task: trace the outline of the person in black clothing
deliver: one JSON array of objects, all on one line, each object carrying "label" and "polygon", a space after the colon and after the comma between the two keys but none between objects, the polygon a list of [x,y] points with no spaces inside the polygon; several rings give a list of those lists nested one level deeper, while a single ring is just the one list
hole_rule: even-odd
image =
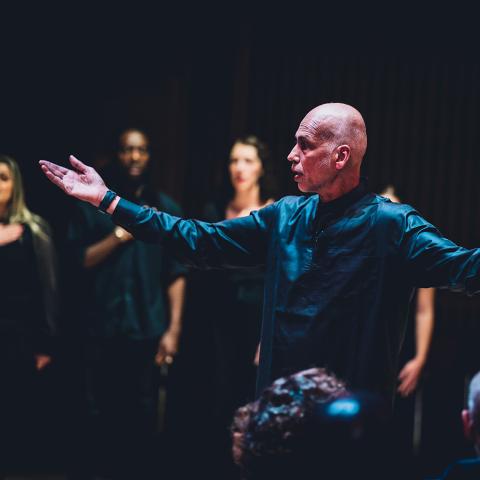
[{"label": "person in black clothing", "polygon": [[49,225],[40,217],[32,213],[26,206],[21,175],[16,161],[5,155],[0,155],[0,263],[1,267],[0,282],[1,301],[0,316],[0,380],[1,384],[0,409],[0,474],[20,468],[25,471],[32,467],[34,449],[38,451],[43,433],[35,429],[42,414],[37,408],[35,384],[36,372],[41,371],[51,362],[51,337],[54,332],[57,313],[56,285],[57,281],[55,255]]},{"label": "person in black clothing", "polygon": [[[126,230],[113,224],[108,216],[83,203],[78,203],[69,228],[69,248],[72,257],[76,259],[75,282],[84,299],[77,312],[76,333],[82,340],[81,370],[86,377],[86,396],[92,428],[90,434],[92,471],[103,469],[116,477],[147,478],[159,463],[154,441],[158,422],[159,365],[172,363],[177,352],[181,325],[186,269],[173,261],[168,249],[135,241]],[[119,136],[118,159],[103,172],[111,183],[124,196],[142,204],[178,215],[181,210],[170,197],[152,187],[148,182],[150,158],[149,142],[145,133],[136,129],[128,129]]]},{"label": "person in black clothing", "polygon": [[308,112],[297,129],[294,147],[288,156],[294,181],[305,195],[285,197],[245,217],[214,223],[186,220],[134,204],[110,190],[95,171],[71,155],[72,170],[44,160],[40,161],[41,168],[50,180],[66,193],[91,204],[111,215],[114,222],[124,227],[138,239],[155,243],[174,245],[175,254],[185,262],[198,268],[223,268],[265,266],[265,287],[258,387],[259,392],[275,378],[313,366],[324,366],[345,380],[351,389],[375,392],[392,402],[396,389],[399,354],[404,335],[409,305],[414,289],[420,287],[441,287],[473,294],[480,292],[480,249],[466,249],[450,241],[410,206],[394,203],[369,191],[359,172],[367,145],[366,127],[362,116],[354,107],[340,103],[322,104]]},{"label": "person in black clothing", "polygon": [[[422,428],[422,411],[423,405],[421,392],[423,376],[429,353],[435,321],[435,288],[418,288],[412,298],[410,311],[405,334],[405,338],[400,355],[397,393],[394,408],[394,421],[396,450],[402,453],[406,462],[414,463],[418,455]],[[401,202],[393,185],[387,185],[380,194],[393,202]]]},{"label": "person in black clothing", "polygon": [[[409,323],[406,333],[406,339],[402,349],[399,378],[398,394],[404,397],[409,397],[415,392],[419,383],[426,364],[431,343],[434,326],[435,310],[435,289],[431,288],[420,288],[415,293],[414,301],[412,301],[413,321]],[[401,202],[393,186],[389,185],[379,194],[394,202]]]},{"label": "person in black clothing", "polygon": [[[189,279],[189,294],[192,322],[201,322],[204,329],[211,324],[213,343],[213,359],[214,363],[213,388],[214,429],[213,442],[215,446],[219,443],[218,455],[215,456],[215,465],[231,473],[233,466],[230,456],[230,441],[228,429],[235,409],[241,405],[254,399],[256,374],[255,357],[260,338],[264,282],[264,272],[262,267],[250,269],[220,270],[204,272],[192,272]],[[272,203],[273,183],[268,146],[254,135],[246,135],[235,139],[229,153],[228,170],[225,181],[226,189],[219,197],[207,203],[203,208],[202,219],[208,222],[214,222],[246,216],[253,211]]]}]

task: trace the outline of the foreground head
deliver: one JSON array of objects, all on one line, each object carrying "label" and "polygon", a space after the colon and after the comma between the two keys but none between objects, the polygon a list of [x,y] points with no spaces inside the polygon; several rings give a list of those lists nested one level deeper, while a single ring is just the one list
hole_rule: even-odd
[{"label": "foreground head", "polygon": [[288,160],[292,163],[291,168],[299,189],[303,192],[317,193],[326,200],[333,199],[349,191],[359,183],[361,163],[365,153],[367,145],[366,127],[362,116],[354,107],[340,103],[328,103],[318,106],[310,111],[301,122],[295,136],[297,142],[288,156]]},{"label": "foreground head", "polygon": [[253,188],[259,187],[260,192],[260,198],[265,201],[270,194],[270,158],[268,146],[254,135],[246,135],[235,140],[231,149],[229,159],[229,169],[230,179],[233,189],[237,193],[249,191]]},{"label": "foreground head", "polygon": [[478,455],[480,456],[480,372],[478,372],[472,379],[469,385],[467,404],[467,408],[462,411],[462,419],[465,437],[473,442]]},{"label": "foreground head", "polygon": [[131,179],[139,179],[144,173],[148,165],[150,159],[149,140],[146,134],[142,131],[138,129],[126,129],[119,137],[118,159],[120,164]]},{"label": "foreground head", "polygon": [[317,405],[331,401],[345,395],[347,391],[344,383],[324,369],[312,368],[277,380],[269,387],[263,391],[258,400],[238,409],[235,415],[232,428],[233,434],[233,452],[235,461],[249,478],[261,478],[268,474],[277,476],[281,473],[287,475],[291,474],[292,470],[302,470],[301,464],[306,453],[306,446],[310,444],[311,434],[309,426]]}]

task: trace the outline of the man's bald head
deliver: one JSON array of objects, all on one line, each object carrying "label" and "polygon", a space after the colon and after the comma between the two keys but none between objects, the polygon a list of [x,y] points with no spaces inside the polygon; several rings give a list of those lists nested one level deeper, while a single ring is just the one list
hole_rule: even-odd
[{"label": "man's bald head", "polygon": [[465,437],[472,441],[478,456],[480,456],[480,371],[471,379],[468,390],[467,408],[461,411],[462,420]]},{"label": "man's bald head", "polygon": [[367,147],[367,136],[365,122],[360,112],[353,107],[349,105],[341,103],[328,103],[317,106],[308,113],[300,124],[312,129],[312,134],[323,141],[332,141],[338,145],[345,144],[350,146],[351,150],[352,166],[360,166]]},{"label": "man's bald head", "polygon": [[302,192],[318,193],[323,202],[331,201],[349,192],[360,183],[360,166],[366,150],[367,140],[365,124],[361,115],[356,109],[348,105],[340,103],[329,103],[318,106],[309,112],[301,122],[295,135],[296,143],[287,158],[291,164],[294,180]]},{"label": "man's bald head", "polygon": [[476,432],[480,435],[480,373],[477,373],[472,379],[469,385],[468,396],[468,406]]}]

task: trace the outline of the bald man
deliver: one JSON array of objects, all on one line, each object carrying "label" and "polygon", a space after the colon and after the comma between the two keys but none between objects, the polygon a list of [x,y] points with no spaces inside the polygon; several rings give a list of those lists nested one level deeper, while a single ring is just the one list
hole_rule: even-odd
[{"label": "bald man", "polygon": [[461,480],[476,479],[480,478],[480,372],[477,372],[470,381],[468,390],[467,403],[467,407],[461,412],[464,434],[467,440],[472,443],[475,453],[475,457],[457,460],[448,466],[442,475],[441,480]]},{"label": "bald man", "polygon": [[95,171],[71,156],[72,170],[41,160],[42,169],[49,179],[67,193],[90,203],[111,215],[114,221],[142,240],[152,242],[169,242],[184,261],[200,268],[222,268],[265,265],[266,277],[258,388],[262,389],[274,379],[309,367],[326,367],[348,383],[349,388],[370,390],[394,399],[399,353],[405,330],[409,302],[415,287],[448,287],[473,293],[479,291],[480,249],[463,249],[445,238],[410,206],[394,203],[368,191],[359,173],[367,145],[366,127],[361,114],[353,107],[339,103],[329,103],[314,108],[302,120],[295,135],[295,144],[288,157],[293,177],[300,191],[314,195],[288,196],[245,217],[214,224],[182,219],[133,204],[110,191]]}]

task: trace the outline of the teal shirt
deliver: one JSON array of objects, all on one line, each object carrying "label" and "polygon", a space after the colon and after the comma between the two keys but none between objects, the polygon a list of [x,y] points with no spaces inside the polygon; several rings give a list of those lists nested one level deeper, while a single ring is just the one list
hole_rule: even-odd
[{"label": "teal shirt", "polygon": [[[118,337],[126,337],[134,339],[144,339],[157,337],[163,334],[169,324],[169,309],[167,289],[173,280],[186,273],[186,268],[174,261],[166,245],[154,245],[135,240],[122,244],[105,259],[97,265],[88,269],[83,267],[86,249],[109,235],[115,227],[109,215],[104,214],[89,204],[80,201],[75,207],[76,211],[68,229],[68,239],[78,274],[76,284],[81,296],[82,301],[76,314],[80,314],[79,323],[88,335],[105,338]],[[149,196],[157,204],[148,206],[176,215],[181,215],[180,209],[170,197],[160,192]],[[139,202],[144,203],[142,197]]]}]

